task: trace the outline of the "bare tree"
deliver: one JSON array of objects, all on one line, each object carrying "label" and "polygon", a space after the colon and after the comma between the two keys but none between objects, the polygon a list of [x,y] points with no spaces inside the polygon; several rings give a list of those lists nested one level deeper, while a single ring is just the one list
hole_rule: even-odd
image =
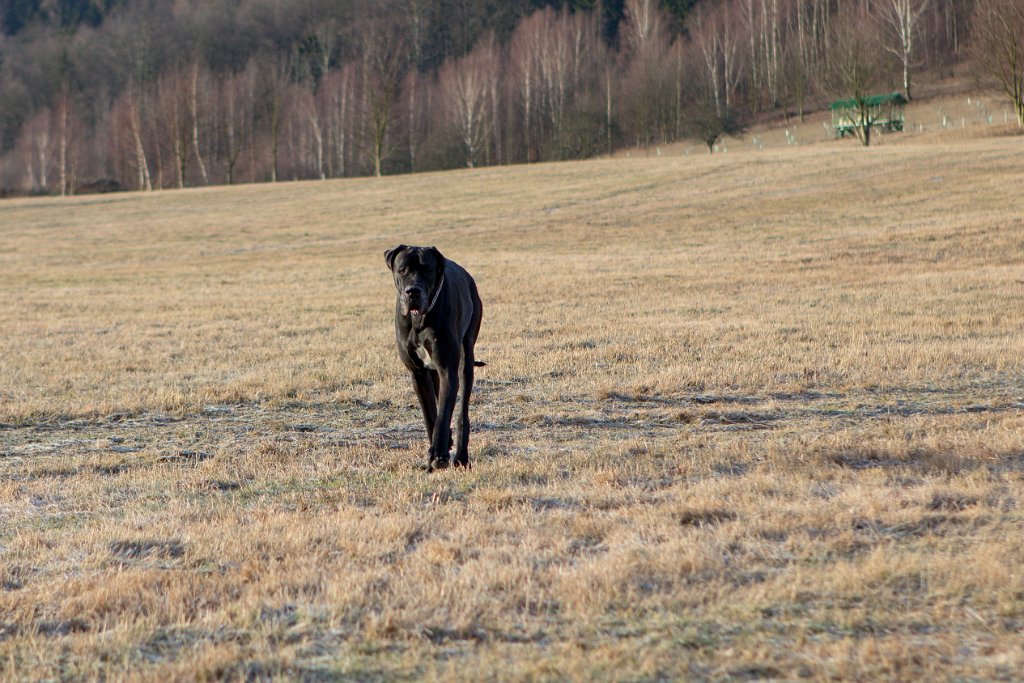
[{"label": "bare tree", "polygon": [[142,125],[139,106],[137,98],[133,97],[129,90],[129,125],[132,135],[132,140],[135,152],[139,188],[146,191],[152,191],[152,183],[144,146],[142,140]]},{"label": "bare tree", "polygon": [[708,94],[702,95],[698,93],[694,103],[687,111],[685,125],[687,132],[701,141],[708,147],[709,153],[713,153],[717,142],[727,135],[736,135],[742,130],[740,126],[730,113],[720,114],[714,106],[714,98]]},{"label": "bare tree", "polygon": [[263,114],[266,118],[269,130],[271,153],[270,180],[275,183],[279,177],[281,135],[286,118],[287,95],[292,78],[294,59],[294,45],[292,50],[268,56],[259,60],[257,68],[259,76],[260,90],[259,100],[263,103]]},{"label": "bare tree", "polygon": [[[189,170],[194,159],[202,184],[209,185],[210,180],[202,149],[200,133],[209,117],[205,112],[210,106],[210,88],[206,85],[207,77],[198,60],[194,60],[190,63],[167,73],[156,82],[154,102],[165,142],[175,162],[175,181],[178,188],[185,187],[189,182]],[[145,159],[145,149],[142,139],[142,124],[138,103],[139,97],[133,94],[127,100],[127,112],[128,124],[132,128],[137,157],[138,183],[140,187],[148,186],[148,164]]]},{"label": "bare tree", "polygon": [[130,150],[127,154],[129,158],[126,162],[127,171],[123,177],[127,177],[128,173],[135,173],[135,189],[147,191],[152,190],[152,186],[144,141],[143,121],[140,112],[141,107],[138,96],[133,87],[129,87],[122,95],[114,105],[111,114],[111,124],[119,131],[126,132],[128,139],[127,146]]},{"label": "bare tree", "polygon": [[972,43],[978,74],[983,81],[994,83],[1010,98],[1016,114],[1018,126],[1024,128],[1024,7],[1019,0],[978,0],[973,22]]},{"label": "bare tree", "polygon": [[411,63],[402,88],[406,102],[406,130],[409,164],[410,170],[416,171],[419,152],[419,144],[424,134],[424,114],[430,108],[424,105],[423,100],[429,98],[429,93],[422,92],[427,89],[426,80],[420,70],[425,60],[424,48],[430,31],[430,0],[401,0],[400,9],[406,17],[406,33],[408,37],[409,58]]},{"label": "bare tree", "polygon": [[800,120],[804,121],[807,99],[812,89],[811,74],[806,61],[802,57],[799,44],[790,44],[785,51],[783,59],[782,84],[785,98],[792,101],[796,108],[796,113]]},{"label": "bare tree", "polygon": [[929,6],[931,0],[873,0],[874,10],[887,30],[883,43],[884,48],[898,59],[901,67],[903,88],[907,99],[912,99],[911,86],[911,70],[916,66],[915,57],[916,40],[920,30],[919,23],[922,16]]},{"label": "bare tree", "polygon": [[503,48],[498,54],[497,75],[490,83],[490,95],[492,124],[491,128],[492,134],[492,141],[490,148],[494,150],[494,156],[493,163],[500,164],[504,162],[504,151],[503,147],[504,133],[502,122],[503,99],[504,91],[501,87],[501,77],[503,70],[505,52]]},{"label": "bare tree", "polygon": [[157,108],[161,119],[164,139],[174,161],[175,181],[178,188],[184,188],[187,182],[189,161],[192,147],[192,127],[189,112],[188,98],[189,80],[181,71],[177,70],[166,75],[159,80],[156,86],[157,92]]},{"label": "bare tree", "polygon": [[974,8],[974,0],[936,0],[936,14],[935,18],[938,26],[936,33],[940,34],[942,46],[948,53],[945,58],[959,57],[962,53],[972,12]]},{"label": "bare tree", "polygon": [[550,133],[551,138],[557,141],[561,138],[568,105],[571,96],[573,61],[574,54],[569,23],[549,7],[539,13],[543,18],[542,26],[543,34],[539,52],[540,84],[545,123]]},{"label": "bare tree", "polygon": [[355,66],[350,63],[330,72],[321,83],[319,97],[325,102],[324,108],[327,112],[329,146],[331,153],[328,157],[328,163],[332,168],[331,175],[342,176],[347,174],[349,156],[352,152],[349,142],[351,135],[351,114],[355,99],[356,79]]},{"label": "bare tree", "polygon": [[[735,10],[739,10],[738,32],[746,34],[745,44],[742,49],[746,53],[748,70],[748,83],[751,109],[755,111],[760,108],[762,97],[766,96],[772,107],[779,105],[780,98],[781,62],[783,54],[783,24],[785,7],[780,8],[780,0],[740,0]],[[728,6],[720,6],[718,13],[728,12]]]},{"label": "bare tree", "polygon": [[625,20],[620,30],[624,49],[632,53],[638,53],[643,51],[653,43],[660,44],[663,40],[667,30],[667,19],[659,7],[659,0],[626,0],[624,7]]},{"label": "bare tree", "polygon": [[311,167],[316,178],[323,180],[326,176],[325,151],[325,131],[326,127],[318,101],[311,88],[304,84],[293,84],[290,88],[289,99],[292,103],[294,119],[293,123],[298,140],[296,145],[297,161],[300,166],[306,169]]},{"label": "bare tree", "polygon": [[312,74],[315,82],[319,83],[322,79],[329,72],[332,61],[338,51],[342,29],[342,23],[338,17],[328,16],[316,21],[312,32],[311,41],[315,46],[316,62],[313,68],[316,72]]},{"label": "bare tree", "polygon": [[66,77],[62,82],[60,94],[56,109],[57,122],[58,148],[59,192],[62,197],[73,193],[74,187],[71,152],[73,129],[73,106],[69,81]]},{"label": "bare tree", "polygon": [[54,138],[52,134],[53,118],[51,110],[46,109],[39,112],[22,127],[19,147],[25,176],[25,185],[28,190],[45,193],[49,190],[49,176],[54,164]]},{"label": "bare tree", "polygon": [[596,46],[599,42],[599,30],[594,15],[581,12],[571,13],[567,11],[556,12],[549,7],[535,14],[532,18],[539,22],[539,49],[537,53],[539,103],[546,136],[547,158],[565,158],[576,153],[578,131],[575,122],[570,122],[578,100],[585,92],[595,64]]},{"label": "bare tree", "polygon": [[[805,44],[805,60],[808,66],[808,70],[824,80],[831,64],[832,47],[831,43],[832,37],[836,35],[834,16],[834,6],[835,0],[797,0],[799,5],[804,5],[803,10],[807,36]],[[845,23],[841,21],[837,23],[842,27]],[[855,28],[857,24],[846,26]],[[849,9],[846,14],[851,15]]]},{"label": "bare tree", "polygon": [[626,64],[621,85],[621,106],[624,116],[632,125],[632,139],[640,146],[669,141],[676,126],[675,103],[676,81],[673,76],[671,45],[667,19],[654,0],[628,0],[625,7],[626,16],[622,30]]},{"label": "bare tree", "polygon": [[308,82],[295,82],[288,85],[285,95],[287,106],[282,125],[282,174],[292,180],[313,178],[326,179],[325,148],[325,120],[319,108],[319,102],[313,91],[312,84]]},{"label": "bare tree", "polygon": [[237,167],[240,157],[253,128],[253,114],[255,90],[255,73],[251,69],[223,78],[219,84],[218,128],[223,147],[223,160],[225,167],[226,180],[229,185],[237,181]]},{"label": "bare tree", "polygon": [[708,147],[709,153],[713,153],[717,142],[724,136],[736,135],[743,130],[743,123],[739,116],[739,108],[724,107],[714,81],[708,71],[705,51],[703,47],[695,44],[689,47],[682,57],[683,61],[682,68],[687,82],[686,95],[687,105],[682,113],[682,123],[685,133],[700,140]]},{"label": "bare tree", "polygon": [[199,135],[200,125],[199,102],[200,68],[199,63],[196,59],[190,67],[189,78],[188,103],[191,120],[191,141],[203,183],[208,186],[210,181],[200,148]]},{"label": "bare tree", "polygon": [[383,172],[383,164],[390,156],[394,148],[389,137],[402,83],[411,64],[409,46],[402,26],[384,13],[369,19],[363,34],[364,68],[364,81],[366,85],[366,99],[370,128],[370,149],[374,175],[380,177]]},{"label": "bare tree", "polygon": [[493,84],[498,79],[498,58],[496,42],[482,40],[470,54],[459,60],[446,63],[439,72],[438,78],[449,122],[458,132],[466,157],[466,166],[473,167],[479,163],[481,154],[490,137],[494,118],[494,104],[491,99]]},{"label": "bare tree", "polygon": [[408,68],[399,89],[404,101],[405,111],[405,123],[404,130],[406,141],[406,150],[410,172],[415,172],[419,161],[420,143],[424,133],[426,115],[424,113],[427,107],[423,106],[423,99],[429,99],[429,86],[428,79],[417,68]]},{"label": "bare tree", "polygon": [[868,100],[881,81],[882,65],[870,23],[863,14],[863,8],[849,7],[844,11],[844,17],[835,21],[829,41],[830,49],[830,64],[825,76],[825,88],[840,101],[850,103],[844,107],[846,116],[853,124],[853,130],[864,146],[870,146],[872,129],[876,121],[878,109],[871,106]]},{"label": "bare tree", "polygon": [[605,60],[603,72],[605,115],[605,124],[604,131],[605,135],[606,153],[611,156],[613,150],[614,110],[613,106],[615,90],[612,86],[615,84],[617,75],[616,70],[616,59],[615,61],[609,53]]},{"label": "bare tree", "polygon": [[694,43],[698,48],[703,59],[708,87],[712,95],[717,115],[723,117],[733,109],[735,97],[742,74],[742,55],[739,50],[740,43],[738,23],[730,11],[730,5],[724,4],[707,9],[702,5],[694,13],[690,28]]},{"label": "bare tree", "polygon": [[511,40],[510,55],[510,68],[519,102],[522,109],[522,133],[525,150],[525,162],[539,161],[539,136],[534,119],[537,106],[536,102],[540,79],[540,51],[543,40],[542,16],[539,12],[521,21],[516,28]]}]

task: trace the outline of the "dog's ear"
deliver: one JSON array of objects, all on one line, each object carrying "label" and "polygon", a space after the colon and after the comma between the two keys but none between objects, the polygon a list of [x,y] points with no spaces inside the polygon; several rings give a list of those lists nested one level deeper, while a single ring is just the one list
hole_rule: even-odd
[{"label": "dog's ear", "polygon": [[390,270],[394,270],[394,263],[395,259],[400,252],[408,248],[407,245],[401,244],[392,249],[386,250],[385,253],[385,260],[387,265]]},{"label": "dog's ear", "polygon": [[436,247],[432,246],[427,248],[426,253],[434,259],[436,275],[438,280],[443,276],[445,269],[446,259]]}]

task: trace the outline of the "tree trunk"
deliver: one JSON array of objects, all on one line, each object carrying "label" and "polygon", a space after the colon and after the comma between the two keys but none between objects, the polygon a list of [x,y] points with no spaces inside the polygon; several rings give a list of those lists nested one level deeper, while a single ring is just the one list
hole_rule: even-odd
[{"label": "tree trunk", "polygon": [[526,163],[533,161],[532,156],[532,146],[530,121],[531,117],[531,89],[530,76],[528,75],[524,82],[524,136],[526,148]]},{"label": "tree trunk", "polygon": [[348,78],[343,71],[342,76],[341,90],[337,104],[338,149],[339,171],[339,175],[343,177],[346,173],[346,114],[348,90]]},{"label": "tree trunk", "polygon": [[277,182],[278,178],[278,165],[280,134],[280,106],[278,101],[272,104],[273,109],[271,113],[271,122],[270,120],[271,132],[272,161],[271,174],[271,182]]},{"label": "tree trunk", "polygon": [[379,110],[374,112],[373,149],[374,175],[377,177],[382,177],[382,163],[384,155],[384,148],[387,129],[387,114]]},{"label": "tree trunk", "polygon": [[604,72],[604,129],[607,140],[608,148],[608,155],[611,155],[611,68],[609,65]]},{"label": "tree trunk", "polygon": [[68,180],[68,170],[69,120],[70,116],[67,89],[65,84],[60,111],[59,159],[59,173],[60,195],[65,196],[69,193]]},{"label": "tree trunk", "polygon": [[204,184],[209,186],[210,182],[200,149],[198,137],[199,137],[198,116],[198,73],[199,69],[198,62],[194,65],[191,76],[190,100],[189,98],[192,128],[192,139],[191,141]]},{"label": "tree trunk", "polygon": [[416,124],[416,102],[418,73],[414,68],[411,73],[409,78],[408,121],[408,151],[410,163],[410,172],[416,172],[416,138],[415,134]]},{"label": "tree trunk", "polygon": [[140,132],[140,123],[138,111],[134,98],[129,95],[130,99],[129,104],[129,121],[133,139],[135,150],[137,170],[137,182],[140,190],[149,191],[153,190],[147,162]]}]

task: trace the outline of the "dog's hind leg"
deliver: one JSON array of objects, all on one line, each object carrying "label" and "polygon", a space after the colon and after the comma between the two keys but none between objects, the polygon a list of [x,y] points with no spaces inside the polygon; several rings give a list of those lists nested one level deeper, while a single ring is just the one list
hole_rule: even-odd
[{"label": "dog's hind leg", "polygon": [[474,376],[473,347],[471,343],[464,342],[460,381],[461,387],[461,399],[458,426],[458,439],[454,463],[455,467],[464,466],[469,468],[468,446],[470,430],[469,412],[470,400]]},{"label": "dog's hind leg", "polygon": [[474,306],[473,316],[469,328],[462,340],[461,377],[461,401],[458,428],[458,444],[455,456],[455,466],[461,466],[470,467],[468,452],[468,447],[470,432],[469,412],[474,378],[474,368],[479,365],[475,360],[475,354],[474,350],[482,319],[482,305],[474,287],[472,291]]}]

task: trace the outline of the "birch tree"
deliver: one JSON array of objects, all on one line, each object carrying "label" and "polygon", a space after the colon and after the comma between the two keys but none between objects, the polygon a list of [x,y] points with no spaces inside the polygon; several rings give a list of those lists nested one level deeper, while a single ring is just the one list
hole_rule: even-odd
[{"label": "birch tree", "polygon": [[37,114],[22,127],[19,154],[22,161],[25,176],[24,180],[26,188],[32,191],[47,193],[49,189],[49,176],[54,164],[54,138],[52,134],[53,118],[51,110],[45,109]]},{"label": "birch tree", "polygon": [[192,146],[192,130],[187,101],[187,81],[180,70],[167,74],[158,81],[156,88],[157,93],[156,98],[164,143],[174,161],[175,183],[178,188],[184,188],[187,182],[188,170]]},{"label": "birch tree", "polygon": [[740,43],[738,26],[727,5],[719,5],[710,9],[701,6],[694,14],[691,26],[691,34],[703,60],[707,81],[711,91],[716,112],[720,117],[731,111],[734,105],[735,96],[742,74],[742,56],[739,50]]},{"label": "birch tree", "polygon": [[439,73],[438,80],[449,124],[457,131],[465,154],[466,166],[471,168],[477,165],[491,134],[494,117],[494,104],[491,99],[493,82],[498,79],[498,61],[496,45],[493,41],[479,43],[471,53],[462,59],[445,63]]},{"label": "birch tree", "polygon": [[622,27],[623,57],[626,61],[621,88],[623,120],[632,123],[632,138],[638,146],[645,146],[659,141],[667,143],[675,129],[675,84],[673,76],[671,45],[667,19],[654,0],[627,0],[625,8],[626,16]]},{"label": "birch tree", "polygon": [[897,59],[901,67],[903,88],[907,99],[912,99],[911,84],[911,71],[915,66],[915,45],[920,30],[919,25],[920,19],[929,6],[930,0],[874,0],[874,9],[886,29],[883,47]]},{"label": "birch tree", "polygon": [[539,133],[536,129],[535,118],[536,102],[540,79],[539,55],[543,38],[541,15],[536,13],[518,23],[511,40],[510,53],[510,66],[511,76],[521,109],[522,121],[522,132],[526,162],[539,161]]},{"label": "birch tree", "polygon": [[127,137],[128,157],[125,161],[127,171],[123,177],[127,177],[129,173],[133,173],[135,177],[135,189],[146,191],[152,190],[152,186],[144,141],[143,121],[140,113],[141,107],[138,96],[132,88],[128,88],[114,104],[111,114],[111,122],[113,126]]},{"label": "birch tree", "polygon": [[191,120],[191,143],[203,183],[208,186],[210,182],[206,167],[200,147],[199,137],[200,123],[200,105],[199,96],[200,74],[200,66],[198,60],[191,65],[189,72],[188,104]]},{"label": "birch tree", "polygon": [[328,160],[333,176],[344,176],[348,174],[348,160],[352,152],[350,143],[351,133],[351,116],[355,98],[355,68],[353,64],[348,63],[328,73],[321,85],[319,95],[325,102],[325,108],[327,112],[329,153]]}]

